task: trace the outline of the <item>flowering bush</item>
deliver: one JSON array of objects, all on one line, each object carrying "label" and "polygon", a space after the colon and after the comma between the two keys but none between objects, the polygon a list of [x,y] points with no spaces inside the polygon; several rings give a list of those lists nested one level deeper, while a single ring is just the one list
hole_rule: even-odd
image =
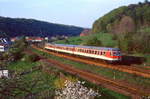
[{"label": "flowering bush", "polygon": [[94,97],[99,96],[100,96],[100,94],[91,89],[87,89],[89,88],[83,86],[83,85],[85,82],[78,81],[76,82],[72,82],[69,80],[65,80],[64,84],[64,88],[63,88],[56,90],[55,94],[56,92],[56,99],[94,99]]}]

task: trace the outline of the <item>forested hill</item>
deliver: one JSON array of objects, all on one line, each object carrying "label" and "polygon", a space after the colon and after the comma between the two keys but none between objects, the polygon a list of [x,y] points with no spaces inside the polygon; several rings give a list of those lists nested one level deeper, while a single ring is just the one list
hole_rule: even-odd
[{"label": "forested hill", "polygon": [[132,4],[128,6],[123,6],[113,10],[105,15],[94,22],[92,32],[96,33],[101,32],[109,32],[113,33],[130,32],[134,32],[141,28],[145,27],[149,27],[150,25],[150,2],[148,0],[144,0],[146,1],[144,3],[140,2],[137,4]]},{"label": "forested hill", "polygon": [[63,35],[72,36],[79,35],[83,29],[84,28],[79,27],[66,25],[50,23],[42,21],[40,21],[32,19],[16,18],[0,17],[0,35],[4,35],[5,34],[10,37],[19,36],[50,36]]}]

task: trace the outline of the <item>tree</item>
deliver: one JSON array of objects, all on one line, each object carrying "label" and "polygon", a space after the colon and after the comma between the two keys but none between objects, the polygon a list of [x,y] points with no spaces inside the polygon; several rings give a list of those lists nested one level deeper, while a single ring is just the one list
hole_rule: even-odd
[{"label": "tree", "polygon": [[94,46],[102,46],[102,44],[101,40],[100,40],[95,36],[93,37],[92,37],[84,41],[83,45]]},{"label": "tree", "polygon": [[145,1],[145,3],[148,3],[150,1],[146,0]]}]

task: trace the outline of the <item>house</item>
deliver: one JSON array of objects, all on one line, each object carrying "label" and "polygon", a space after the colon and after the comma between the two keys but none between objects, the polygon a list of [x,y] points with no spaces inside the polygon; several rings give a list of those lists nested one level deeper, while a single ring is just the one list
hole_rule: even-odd
[{"label": "house", "polygon": [[4,52],[8,49],[8,45],[4,44],[1,44],[0,42],[0,52]]},{"label": "house", "polygon": [[4,52],[8,49],[10,44],[7,39],[8,38],[0,38],[0,52]]},{"label": "house", "polygon": [[0,70],[0,78],[4,77],[8,78],[9,77],[8,70]]},{"label": "house", "polygon": [[20,39],[19,37],[13,37],[15,38],[11,38],[11,42],[14,42]]},{"label": "house", "polygon": [[26,41],[29,42],[36,43],[41,42],[45,39],[44,38],[40,37],[26,37]]}]

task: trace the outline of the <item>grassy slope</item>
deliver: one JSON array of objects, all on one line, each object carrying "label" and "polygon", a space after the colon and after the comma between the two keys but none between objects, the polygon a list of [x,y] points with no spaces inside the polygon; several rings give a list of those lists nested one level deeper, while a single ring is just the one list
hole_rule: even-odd
[{"label": "grassy slope", "polygon": [[[33,50],[33,51],[39,54],[46,56],[55,60],[61,61],[62,62],[66,64],[69,64],[77,68],[91,72],[98,74],[107,76],[108,77],[113,78],[114,76],[114,71],[116,75],[116,77],[115,75],[116,79],[124,79],[128,78],[123,76],[127,74],[125,73],[124,73],[117,71],[104,68],[100,67],[98,67],[82,63],[76,62],[69,60],[68,60],[61,58],[51,55],[48,54],[43,52],[38,51],[34,49]],[[113,96],[114,97],[116,97],[118,99],[123,99],[130,98],[125,96],[124,96],[120,94],[114,92],[104,88],[101,90]],[[140,80],[141,82],[141,79]]]},{"label": "grassy slope", "polygon": [[78,37],[72,37],[67,40],[60,40],[55,42],[55,43],[64,44],[73,44],[78,45],[82,44],[87,40],[91,38],[96,37],[100,40],[101,40],[103,46],[110,47],[116,47],[117,45],[117,41],[112,39],[113,38],[113,34],[103,33],[96,33],[98,34],[93,34],[88,36]]},{"label": "grassy slope", "polygon": [[[107,33],[96,33],[98,34],[93,34],[88,36],[78,37],[71,37],[67,40],[63,40],[55,41],[55,43],[62,44],[71,44],[80,45],[84,44],[84,41],[85,43],[87,39],[91,38],[96,37],[100,40],[101,40],[103,47],[118,47],[118,41],[117,40],[113,40],[114,37],[113,34]],[[150,68],[150,54],[144,54],[136,53],[131,55],[135,56],[139,56],[147,58],[146,59],[146,61],[141,65],[144,66],[143,64],[145,64],[145,66],[149,66]],[[145,28],[147,29],[142,29],[143,33],[144,32],[150,33],[150,28]]]},{"label": "grassy slope", "polygon": [[[52,91],[54,90],[54,86],[53,82],[56,78],[57,77],[53,75],[49,75],[45,73],[40,70],[35,70],[37,71],[34,71],[25,75],[22,76],[22,80],[26,82],[34,82],[34,80],[39,80],[35,87],[32,89],[28,89],[32,91],[32,93],[42,93],[42,92],[47,90]],[[31,62],[21,61],[17,61],[17,62],[10,64],[8,67],[9,70],[17,72],[22,72],[31,70],[32,67],[34,67],[38,66],[39,62],[29,63]],[[23,97],[25,94],[22,94]]]},{"label": "grassy slope", "polygon": [[[32,93],[43,93],[41,94],[45,95],[45,92],[49,90],[49,91],[53,91],[51,93],[53,94],[55,87],[54,88],[54,83],[53,83],[57,78],[56,76],[47,74],[42,72],[41,70],[36,70],[38,71],[35,71],[25,75],[24,74],[22,79],[26,82],[32,82],[36,79],[40,79],[40,83],[39,81],[36,86],[32,89],[30,89],[30,85],[29,87],[28,85],[29,89],[30,90],[32,90]],[[27,71],[34,67],[38,66],[41,63],[37,62],[34,62],[32,63],[24,61],[18,61],[14,63],[11,63],[8,67],[9,70],[17,72],[22,72]],[[123,95],[117,93],[109,90],[105,88],[100,88],[101,95],[102,93],[101,99],[127,99],[130,98]],[[22,93],[21,95],[20,93],[20,96],[24,96],[25,94],[26,93]],[[93,87],[94,85],[89,86],[88,84],[87,87]],[[37,52],[36,50],[33,51]],[[42,54],[41,52],[38,53]]]},{"label": "grassy slope", "polygon": [[110,78],[116,78],[114,79],[129,81],[127,82],[137,84],[141,86],[148,87],[150,84],[150,79],[145,78],[130,74],[122,72],[115,70],[105,68],[101,67],[93,66],[95,65],[90,65],[82,63],[69,60],[67,60],[63,58],[57,57],[43,52],[35,50],[32,50],[39,54],[44,55],[48,57],[62,62],[66,64],[70,64],[75,67],[80,69],[95,73],[101,75],[103,75]]}]

